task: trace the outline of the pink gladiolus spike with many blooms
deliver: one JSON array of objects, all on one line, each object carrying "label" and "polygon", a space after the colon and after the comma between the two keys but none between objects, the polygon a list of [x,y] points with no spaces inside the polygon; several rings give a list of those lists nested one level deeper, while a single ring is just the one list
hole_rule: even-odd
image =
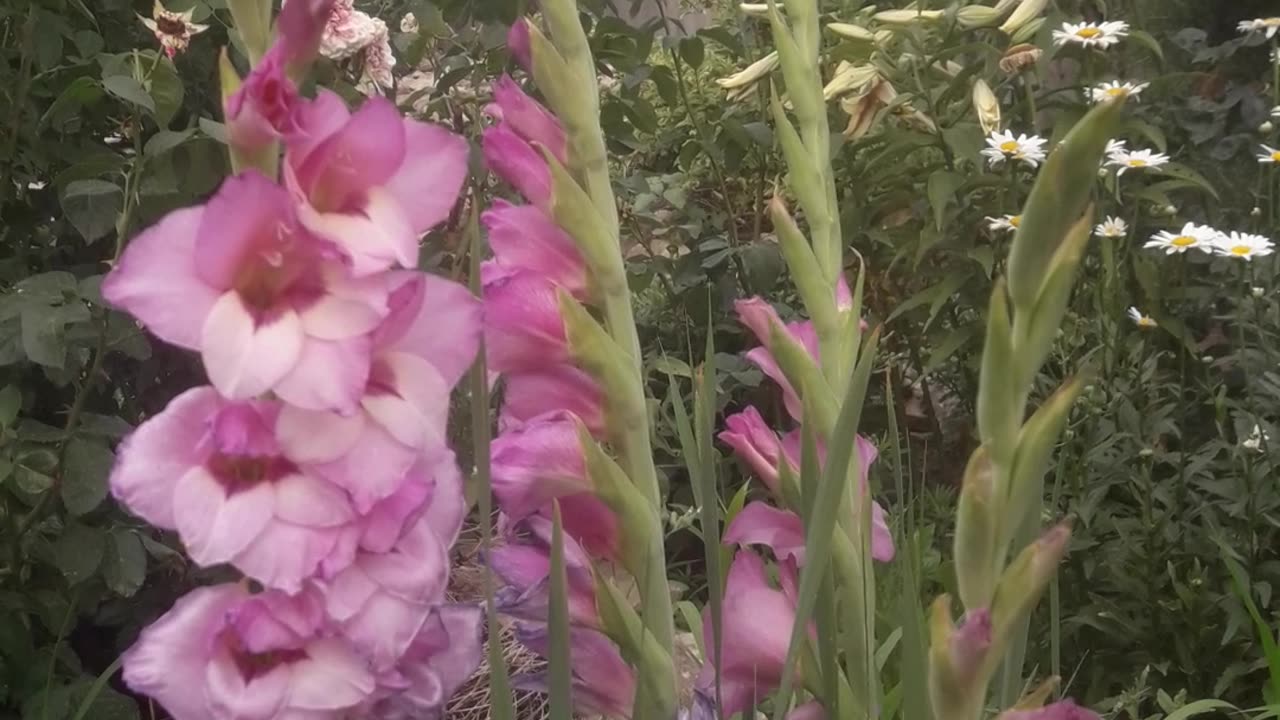
[{"label": "pink gladiolus spike with many blooms", "polygon": [[289,138],[286,156],[286,180],[295,193],[305,200],[299,207],[300,222],[318,235],[332,241],[346,256],[353,272],[360,277],[398,265],[411,268],[417,267],[419,236],[447,218],[467,173],[467,144],[463,139],[435,125],[404,119],[389,100],[378,97],[368,100],[355,114],[350,113],[338,97],[324,90],[306,112],[299,113],[296,137]]},{"label": "pink gladiolus spike with many blooms", "polygon": [[329,636],[324,631],[318,597],[311,591],[292,597],[273,591],[252,596],[241,584],[228,584],[196,589],[179,600],[169,612],[143,631],[134,645],[124,655],[124,680],[129,686],[158,700],[178,720],[202,720],[214,718],[341,720],[352,709],[365,702],[376,687],[375,678],[359,655],[342,638]]}]

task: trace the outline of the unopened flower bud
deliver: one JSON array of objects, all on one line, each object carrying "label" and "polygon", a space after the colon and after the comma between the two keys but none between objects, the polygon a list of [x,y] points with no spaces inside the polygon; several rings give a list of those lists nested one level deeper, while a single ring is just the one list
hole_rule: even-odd
[{"label": "unopened flower bud", "polygon": [[1259,206],[1254,206],[1250,212],[1250,216],[1256,218],[1262,216],[1262,210]]},{"label": "unopened flower bud", "polygon": [[1265,290],[1264,288],[1256,286],[1251,288],[1251,293],[1254,298],[1260,298],[1264,296]]},{"label": "unopened flower bud", "polygon": [[1210,355],[1202,356],[1201,361],[1205,364],[1210,364],[1214,362],[1214,357]]},{"label": "unopened flower bud", "polygon": [[979,79],[973,84],[972,95],[972,103],[984,133],[989,135],[1001,129],[1001,110],[998,100],[988,84],[983,79]]},{"label": "unopened flower bud", "polygon": [[881,23],[903,25],[923,21],[934,21],[943,17],[944,12],[940,10],[916,10],[905,9],[901,10],[887,10],[876,13],[873,18]]},{"label": "unopened flower bud", "polygon": [[999,28],[1002,32],[1012,35],[1026,24],[1040,15],[1048,5],[1048,0],[1023,0],[1014,12]]},{"label": "unopened flower bud", "polygon": [[1106,167],[1102,167],[1098,170],[1097,174],[1099,178],[1104,178],[1108,176],[1109,172]]},{"label": "unopened flower bud", "polygon": [[779,61],[778,52],[774,51],[729,77],[721,78],[715,81],[717,85],[730,91],[731,98],[740,95],[757,82],[778,67]]},{"label": "unopened flower bud", "polygon": [[830,23],[825,26],[827,30],[841,36],[858,40],[871,41],[875,40],[875,33],[868,29],[860,25],[845,23]]},{"label": "unopened flower bud", "polygon": [[1266,121],[1259,125],[1258,130],[1259,134],[1270,134],[1274,129],[1273,123],[1269,121]]},{"label": "unopened flower bud", "polygon": [[1178,210],[1176,206],[1171,204],[1164,206],[1163,211],[1165,215],[1172,216],[1177,214]]},{"label": "unopened flower bud", "polygon": [[959,9],[956,14],[956,20],[962,26],[968,28],[986,27],[993,24],[1003,16],[1003,11],[995,8],[978,5],[969,5]]},{"label": "unopened flower bud", "polygon": [[1144,448],[1139,451],[1139,457],[1149,457],[1153,456],[1154,452],[1151,448]]}]

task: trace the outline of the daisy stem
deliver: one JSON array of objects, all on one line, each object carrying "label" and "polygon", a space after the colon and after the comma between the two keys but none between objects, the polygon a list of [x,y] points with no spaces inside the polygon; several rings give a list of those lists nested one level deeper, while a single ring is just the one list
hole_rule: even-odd
[{"label": "daisy stem", "polygon": [[1033,134],[1039,134],[1037,122],[1038,111],[1035,96],[1035,91],[1031,79],[1032,73],[1024,73],[1022,77],[1023,84],[1026,95],[1029,125]]}]

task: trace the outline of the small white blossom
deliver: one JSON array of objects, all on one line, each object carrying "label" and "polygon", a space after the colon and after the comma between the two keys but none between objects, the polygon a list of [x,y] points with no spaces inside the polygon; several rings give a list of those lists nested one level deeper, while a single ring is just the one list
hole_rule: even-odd
[{"label": "small white blossom", "polygon": [[1251,289],[1251,295],[1255,298],[1262,298],[1265,293],[1265,288],[1257,286],[1253,286]]},{"label": "small white blossom", "polygon": [[1094,230],[1095,236],[1109,238],[1121,238],[1126,236],[1128,232],[1128,227],[1126,222],[1121,218],[1108,216],[1105,221],[1097,225]]},{"label": "small white blossom", "polygon": [[1262,452],[1264,444],[1270,441],[1269,433],[1262,429],[1259,425],[1255,424],[1251,433],[1248,437],[1241,442],[1241,446],[1245,449],[1255,452]]},{"label": "small white blossom", "polygon": [[1237,25],[1238,32],[1245,34],[1251,34],[1255,33],[1264,34],[1267,39],[1273,38],[1280,29],[1280,17],[1267,17],[1241,21]]},{"label": "small white blossom", "polygon": [[1144,314],[1135,307],[1130,306],[1127,311],[1128,316],[1139,328],[1146,329],[1154,328],[1158,326],[1157,322],[1152,318]]},{"label": "small white blossom", "polygon": [[1212,252],[1212,248],[1222,235],[1220,231],[1208,226],[1187,222],[1179,233],[1174,233],[1167,231],[1157,232],[1143,247],[1162,249],[1168,254],[1183,253],[1192,248],[1198,248],[1205,252]]},{"label": "small white blossom", "polygon": [[1019,227],[1021,220],[1021,215],[1005,215],[1001,217],[985,217],[988,224],[988,229],[993,232],[1015,232]]},{"label": "small white blossom", "polygon": [[400,21],[399,28],[402,33],[413,34],[417,34],[420,28],[419,23],[414,13],[410,12],[404,15]]},{"label": "small white blossom", "polygon": [[1055,45],[1077,44],[1087,48],[1096,46],[1102,50],[1116,44],[1130,32],[1128,23],[1121,21],[1108,21],[1099,23],[1063,23],[1062,28],[1053,31],[1052,35]]},{"label": "small white blossom", "polygon": [[1280,119],[1280,105],[1276,105],[1278,106],[1273,107],[1270,112],[1270,116],[1274,119]]},{"label": "small white blossom", "polygon": [[1257,129],[1260,134],[1270,134],[1274,129],[1274,125],[1269,121],[1265,121],[1259,125]]},{"label": "small white blossom", "polygon": [[1117,175],[1122,175],[1126,170],[1131,169],[1157,168],[1167,163],[1170,159],[1167,155],[1150,150],[1138,150],[1130,151],[1122,148],[1108,153],[1108,165],[1118,167]]},{"label": "small white blossom", "polygon": [[1015,138],[1012,131],[994,132],[986,140],[988,147],[982,149],[981,153],[986,157],[992,166],[997,166],[1010,159],[1021,161],[1032,167],[1037,167],[1039,163],[1045,159],[1046,155],[1044,148],[1046,140],[1038,136],[1021,134]]},{"label": "small white blossom", "polygon": [[1221,234],[1213,246],[1215,253],[1222,256],[1239,258],[1248,261],[1256,257],[1268,255],[1274,252],[1273,243],[1266,237],[1255,234],[1233,231],[1228,235]]},{"label": "small white blossom", "polygon": [[1260,153],[1255,158],[1261,163],[1271,164],[1280,163],[1280,150],[1265,144],[1262,144]]},{"label": "small white blossom", "polygon": [[1123,97],[1135,97],[1148,87],[1150,83],[1140,83],[1136,84],[1131,82],[1110,81],[1096,86],[1089,90],[1092,102],[1101,103],[1114,98]]}]

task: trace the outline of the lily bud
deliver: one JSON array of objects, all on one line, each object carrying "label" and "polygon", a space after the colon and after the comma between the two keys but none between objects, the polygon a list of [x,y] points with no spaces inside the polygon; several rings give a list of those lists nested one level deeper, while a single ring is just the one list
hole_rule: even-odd
[{"label": "lily bud", "polygon": [[1001,112],[999,102],[988,84],[983,79],[978,79],[974,84],[972,91],[972,100],[974,108],[984,133],[988,135],[999,130],[1001,126]]},{"label": "lily bud", "polygon": [[1023,0],[1006,21],[998,29],[1007,34],[1012,34],[1037,17],[1045,10],[1049,0]]},{"label": "lily bud", "polygon": [[1004,12],[995,8],[978,5],[970,5],[958,9],[956,16],[957,21],[962,27],[973,28],[991,26],[1003,16]]},{"label": "lily bud", "polygon": [[779,57],[778,52],[774,51],[734,74],[724,78],[720,78],[715,81],[718,86],[730,91],[730,99],[740,97],[760,80],[775,70],[779,64]]},{"label": "lily bud", "polygon": [[827,101],[844,94],[864,87],[878,76],[878,72],[875,66],[868,64],[856,66],[846,61],[841,61],[831,79],[823,89],[823,99]]},{"label": "lily bud", "polygon": [[1046,21],[1046,18],[1041,17],[1032,20],[1013,32],[1010,39],[1015,43],[1021,43],[1026,42],[1035,36]]},{"label": "lily bud", "polygon": [[870,41],[874,41],[876,37],[876,33],[860,25],[844,23],[829,23],[824,27],[828,30],[840,36],[858,40]]},{"label": "lily bud", "polygon": [[889,24],[905,25],[923,21],[933,21],[941,19],[945,11],[937,10],[916,10],[904,9],[902,10],[887,10],[876,13],[873,17],[877,21]]},{"label": "lily bud", "polygon": [[[745,15],[752,17],[767,18],[769,14],[769,5],[766,3],[741,3],[738,7],[739,11]],[[784,10],[780,2],[778,8],[780,12]]]}]

